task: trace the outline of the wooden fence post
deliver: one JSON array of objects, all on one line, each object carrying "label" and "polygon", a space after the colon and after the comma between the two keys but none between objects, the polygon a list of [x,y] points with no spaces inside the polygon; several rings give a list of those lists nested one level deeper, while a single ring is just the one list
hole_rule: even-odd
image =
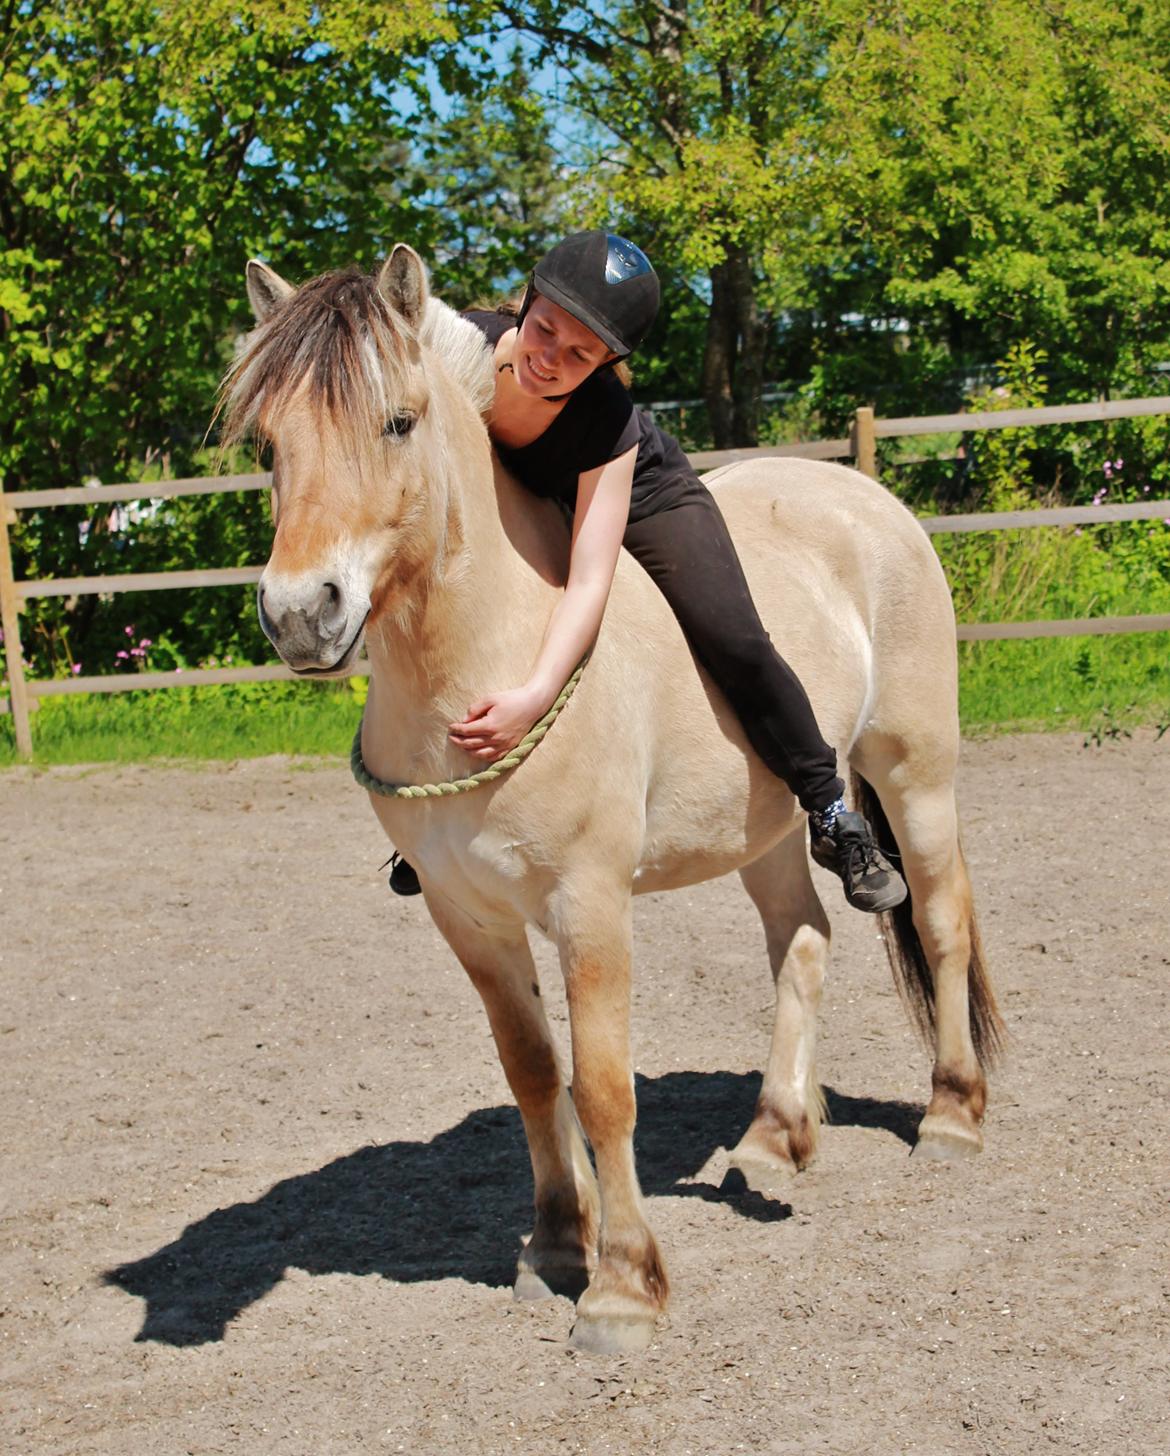
[{"label": "wooden fence post", "polygon": [[875,415],[873,407],[859,407],[856,413],[851,435],[856,469],[874,479],[878,479],[876,455]]},{"label": "wooden fence post", "polygon": [[[19,629],[19,603],[13,570],[8,531],[10,516],[3,489],[0,481],[0,625],[3,629],[11,711],[14,722],[17,752],[26,759],[32,757],[32,745],[28,695],[26,687]],[[14,523],[16,516],[13,511],[11,519]]]},{"label": "wooden fence post", "polygon": [[858,470],[876,480],[877,476],[876,449],[876,439],[874,427],[875,416],[873,407],[862,406],[857,409],[851,434],[851,439],[855,465]]}]

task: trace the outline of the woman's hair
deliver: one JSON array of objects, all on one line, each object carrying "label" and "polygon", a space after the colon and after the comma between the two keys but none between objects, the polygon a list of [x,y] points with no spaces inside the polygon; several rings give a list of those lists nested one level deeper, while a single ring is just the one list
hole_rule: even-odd
[{"label": "woman's hair", "polygon": [[[503,300],[498,300],[473,303],[470,308],[477,311],[493,312],[518,320],[526,293],[522,291]],[[599,369],[610,369],[626,389],[631,388],[632,374],[626,359],[620,358],[609,361]]]}]

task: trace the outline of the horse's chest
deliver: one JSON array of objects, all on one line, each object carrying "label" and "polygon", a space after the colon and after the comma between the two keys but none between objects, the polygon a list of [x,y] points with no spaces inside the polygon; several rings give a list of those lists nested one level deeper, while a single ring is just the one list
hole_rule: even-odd
[{"label": "horse's chest", "polygon": [[430,803],[374,800],[375,812],[392,842],[428,884],[441,891],[443,895],[479,915],[508,910],[539,921],[550,877],[540,871],[534,843],[517,826],[486,825],[448,799]]}]

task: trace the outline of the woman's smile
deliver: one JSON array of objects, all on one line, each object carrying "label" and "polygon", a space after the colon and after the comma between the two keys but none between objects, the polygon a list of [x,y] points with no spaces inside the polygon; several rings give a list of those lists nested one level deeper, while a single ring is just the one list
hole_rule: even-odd
[{"label": "woman's smile", "polygon": [[524,361],[530,373],[542,383],[556,383],[557,375],[544,369],[537,363],[531,354],[524,354]]}]

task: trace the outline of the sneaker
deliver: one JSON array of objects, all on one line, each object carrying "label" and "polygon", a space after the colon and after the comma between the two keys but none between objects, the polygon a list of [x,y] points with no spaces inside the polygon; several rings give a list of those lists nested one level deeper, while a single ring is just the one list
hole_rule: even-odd
[{"label": "sneaker", "polygon": [[388,883],[391,890],[401,896],[412,896],[421,893],[421,886],[415,869],[396,851],[390,860],[391,870]]},{"label": "sneaker", "polygon": [[859,812],[839,813],[830,835],[811,834],[810,852],[816,863],[838,875],[842,880],[847,902],[856,909],[871,913],[878,913],[892,909],[904,901],[908,892],[904,880],[880,851],[868,823]]}]

